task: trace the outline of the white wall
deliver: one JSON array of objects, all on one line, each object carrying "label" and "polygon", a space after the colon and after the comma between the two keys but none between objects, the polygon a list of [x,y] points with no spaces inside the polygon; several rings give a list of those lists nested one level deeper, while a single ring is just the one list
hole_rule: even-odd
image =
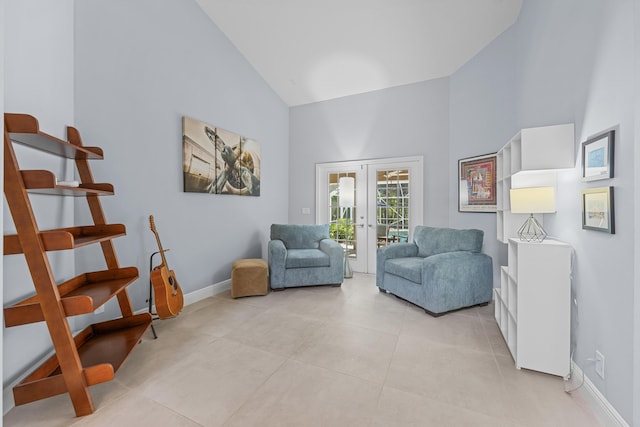
[{"label": "white wall", "polygon": [[[193,0],[168,0],[110,1],[84,0],[76,3],[75,42],[75,119],[85,144],[103,146],[106,159],[91,164],[97,181],[113,182],[116,196],[102,199],[105,212],[110,222],[127,224],[127,237],[114,240],[121,264],[138,266],[141,278],[129,290],[136,309],[144,307],[148,289],[148,256],[158,248],[148,223],[149,214],[153,214],[164,247],[170,249],[166,256],[185,294],[230,278],[231,263],[238,258],[265,257],[270,223],[287,221],[288,149],[288,109]],[[183,114],[257,140],[261,145],[262,169],[260,198],[183,192],[181,119]],[[79,269],[101,268],[96,263],[98,247],[79,252]],[[76,212],[80,219],[88,216],[85,206],[77,205]]]},{"label": "white wall", "polygon": [[[314,221],[313,216],[301,215],[302,207],[315,207],[313,170],[315,163],[387,156],[385,148],[390,147],[404,155],[419,154],[448,166],[449,182],[445,189],[434,184],[433,177],[425,178],[425,208],[435,208],[434,197],[447,204],[449,219],[440,219],[439,212],[425,210],[425,224],[436,218],[440,225],[482,228],[485,232],[485,251],[494,258],[494,271],[506,263],[506,248],[495,240],[495,215],[457,212],[457,159],[496,151],[521,128],[571,122],[576,124],[576,169],[560,174],[558,214],[545,217],[545,225],[549,233],[576,246],[576,268],[573,287],[578,306],[574,308],[572,339],[575,361],[622,416],[629,421],[633,418],[634,316],[638,309],[634,304],[634,254],[635,196],[633,163],[634,155],[634,100],[627,95],[633,90],[633,3],[627,0],[582,2],[578,0],[561,2],[527,0],[517,23],[450,77],[450,101],[449,139],[445,130],[440,133],[441,138],[392,138],[401,129],[409,132],[442,131],[432,118],[445,119],[431,103],[446,102],[447,96],[434,97],[420,90],[438,82],[427,82],[298,107],[291,108],[291,175],[289,217],[292,222],[308,223]],[[616,156],[616,179],[584,185],[579,178],[579,146],[587,137],[612,127],[617,129]],[[580,189],[613,184],[616,188],[616,224],[619,232],[613,236],[580,229]],[[593,358],[596,348],[606,356],[606,379],[602,380],[595,374],[594,365],[585,359]],[[424,114],[416,115],[414,105],[429,105]],[[404,102],[403,96],[411,97],[412,102]],[[387,102],[389,95],[399,102]]]},{"label": "white wall", "polygon": [[457,228],[478,228],[485,231],[483,251],[493,258],[494,278],[495,287],[500,283],[500,265],[506,265],[507,259],[506,245],[498,242],[496,238],[496,215],[487,213],[458,213],[458,179],[457,160],[478,155],[497,152],[518,130],[516,123],[516,75],[515,71],[516,57],[516,44],[513,30],[509,29],[499,37],[479,54],[466,63],[463,67],[451,76],[450,163],[449,207],[451,226]]},{"label": "white wall", "polygon": [[[467,133],[475,132],[491,139],[501,136],[494,148],[499,148],[518,128],[573,122],[576,126],[576,168],[559,174],[558,214],[545,216],[545,227],[550,234],[571,244],[576,250],[573,293],[578,305],[573,307],[572,336],[573,358],[589,378],[622,416],[631,424],[638,394],[634,395],[634,325],[634,315],[639,309],[634,301],[635,267],[637,263],[636,202],[638,192],[634,170],[635,113],[634,88],[634,3],[627,0],[595,0],[587,2],[579,0],[526,0],[519,19],[512,28],[452,76],[451,151],[458,152],[469,149]],[[616,129],[615,179],[582,184],[580,178],[580,142],[595,134],[611,128]],[[581,230],[580,192],[583,188],[615,185],[615,209],[616,235]],[[606,357],[605,380],[595,375],[594,364],[586,359],[594,357],[596,349]],[[490,112],[482,112],[482,106],[489,106]],[[502,114],[505,124],[497,122]],[[456,171],[452,169],[450,173],[453,181]]]},{"label": "white wall", "polygon": [[[636,148],[640,145],[640,31],[636,29],[640,28],[640,2],[635,1],[634,26],[636,28],[634,40],[635,42],[635,53],[634,51],[635,63],[634,71],[635,79],[635,110],[634,114],[635,120],[634,149],[634,165],[640,165],[640,149]],[[634,389],[633,394],[635,403],[640,399],[640,263],[634,262],[635,269],[634,274],[635,293],[634,304],[634,360],[633,373]],[[640,173],[634,168],[634,176],[635,190],[634,194],[635,208],[635,212],[640,212]],[[635,230],[634,237],[635,245],[634,250],[637,260],[637,254],[640,254],[640,215],[635,215]],[[640,404],[635,404],[634,407],[633,419],[636,425],[640,425]]]},{"label": "white wall", "polygon": [[[154,213],[170,265],[175,270],[185,294],[228,279],[233,259],[264,256],[271,222],[287,222],[288,186],[288,109],[196,4],[193,0],[137,1],[8,0],[6,10],[5,90],[4,99],[6,111],[29,113],[38,117],[43,131],[65,139],[65,125],[76,125],[86,145],[102,147],[106,158],[91,164],[97,182],[113,182],[117,195],[101,199],[108,222],[126,224],[128,235],[115,241],[121,266],[137,266],[141,278],[128,288],[135,309],[145,308],[148,291],[148,256],[157,249],[148,225],[148,215]],[[262,169],[260,198],[182,193],[181,115],[187,115],[255,139],[261,143]],[[50,340],[44,323],[4,329],[4,387],[25,372],[50,349]],[[32,197],[41,229],[92,223],[83,198]],[[49,254],[56,278],[62,280],[83,272],[106,268],[99,246]],[[4,258],[4,288],[3,303],[12,303],[33,290],[23,257],[17,255]],[[105,315],[90,315],[69,319],[74,331],[87,323],[118,315],[117,304],[110,302]],[[74,172],[72,163],[55,164],[22,150],[28,163],[47,162],[45,168],[55,167],[59,176]],[[4,228],[13,228],[5,212]]]},{"label": "white wall", "polygon": [[[4,43],[4,31],[0,31],[0,75],[4,76]],[[4,115],[4,79],[0,79],[0,114]],[[0,377],[4,378],[3,375],[3,334],[0,334]],[[4,10],[5,10],[4,0],[0,0],[0,27],[5,28]],[[3,279],[4,269],[3,267],[4,263],[0,263],[0,295],[3,293],[4,283]],[[0,230],[4,235],[4,228],[3,223],[4,213],[2,209],[0,212]],[[0,155],[0,170],[3,170],[4,149]],[[0,400],[0,413],[4,414],[3,409],[4,405],[2,400]],[[4,315],[0,320],[0,326],[4,331]],[[3,132],[4,134],[4,120],[3,123]],[[2,421],[0,421],[0,426],[2,426]]]},{"label": "white wall", "polygon": [[[633,416],[633,367],[634,265],[637,261],[634,250],[635,203],[634,176],[634,104],[633,97],[634,77],[634,39],[633,2],[627,0],[567,1],[539,0],[525,2],[518,25],[519,37],[520,95],[519,122],[523,126],[571,121],[576,124],[576,169],[559,176],[557,214],[547,216],[545,224],[549,233],[573,245],[576,252],[572,291],[577,303],[574,307],[573,330],[574,359],[589,378],[623,417],[630,423]],[[615,154],[615,178],[586,184],[580,181],[580,142],[611,127],[616,129]],[[616,235],[610,235],[581,229],[580,190],[610,185],[615,186],[615,215]],[[595,365],[586,359],[594,358],[596,349],[606,358],[604,381],[595,372]]]},{"label": "white wall", "polygon": [[301,211],[305,206],[315,213],[315,163],[424,155],[424,217],[422,223],[426,225],[439,226],[448,226],[448,184],[445,178],[448,173],[449,158],[447,145],[449,138],[449,78],[444,78],[311,104],[290,108],[291,137],[290,158],[291,178],[290,187],[289,220],[293,223],[315,223],[314,215],[302,215]]},{"label": "white wall", "polygon": [[[5,111],[32,114],[39,119],[41,130],[59,137],[66,137],[65,125],[73,123],[73,0],[61,0],[54,2],[46,0],[6,0],[3,33],[5,42],[4,55],[4,91],[3,98]],[[35,324],[3,329],[4,346],[3,353],[3,387],[8,385],[36,361],[50,351],[51,343],[45,324]],[[3,256],[3,301],[5,305],[16,302],[35,293],[24,259],[22,255]],[[41,229],[66,226],[73,222],[73,201],[69,199],[59,199],[46,196],[34,196],[31,200]],[[54,170],[59,176],[68,173],[68,162],[17,146],[15,148],[21,168],[48,168]],[[58,253],[50,256],[52,268],[57,278],[66,279],[74,276],[74,262],[72,254]],[[5,201],[3,222],[4,234],[11,234],[15,229]]]}]

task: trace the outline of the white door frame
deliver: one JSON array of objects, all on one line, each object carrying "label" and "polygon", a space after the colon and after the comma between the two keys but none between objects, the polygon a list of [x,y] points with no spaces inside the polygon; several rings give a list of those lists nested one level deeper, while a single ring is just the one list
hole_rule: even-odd
[{"label": "white door frame", "polygon": [[327,177],[329,173],[344,172],[350,172],[363,173],[357,181],[356,188],[356,202],[358,217],[355,221],[358,230],[366,229],[367,233],[358,233],[358,248],[366,248],[366,253],[360,254],[357,261],[351,261],[351,267],[355,272],[375,273],[376,265],[377,236],[376,229],[376,185],[368,185],[367,182],[376,182],[376,171],[381,168],[397,168],[408,169],[410,174],[409,185],[410,198],[409,203],[409,241],[411,241],[414,227],[423,223],[423,167],[424,161],[422,156],[403,157],[359,160],[316,164],[316,224],[329,223],[328,198],[328,184]]}]

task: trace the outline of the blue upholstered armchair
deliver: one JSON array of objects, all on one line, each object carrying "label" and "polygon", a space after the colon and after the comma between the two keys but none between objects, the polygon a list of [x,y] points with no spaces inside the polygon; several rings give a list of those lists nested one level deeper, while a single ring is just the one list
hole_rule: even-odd
[{"label": "blue upholstered armchair", "polygon": [[268,261],[270,273],[270,287],[275,290],[291,287],[306,286],[325,284],[340,286],[343,281],[344,273],[344,267],[343,248],[335,241],[329,238],[329,225],[300,225],[272,224],[271,229],[270,240],[268,244]]},{"label": "blue upholstered armchair", "polygon": [[377,249],[377,262],[376,283],[381,291],[386,291],[421,307],[428,313],[435,316],[454,310],[475,305],[485,305],[492,299],[493,277],[492,258],[480,252],[483,244],[483,230],[462,230],[416,226],[412,243],[396,243]]}]

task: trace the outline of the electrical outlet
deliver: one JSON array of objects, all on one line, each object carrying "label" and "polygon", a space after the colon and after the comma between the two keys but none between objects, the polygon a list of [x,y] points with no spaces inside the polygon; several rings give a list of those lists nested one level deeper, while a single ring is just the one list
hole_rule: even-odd
[{"label": "electrical outlet", "polygon": [[605,377],[605,358],[600,352],[596,350],[595,355],[595,371],[603,380]]}]

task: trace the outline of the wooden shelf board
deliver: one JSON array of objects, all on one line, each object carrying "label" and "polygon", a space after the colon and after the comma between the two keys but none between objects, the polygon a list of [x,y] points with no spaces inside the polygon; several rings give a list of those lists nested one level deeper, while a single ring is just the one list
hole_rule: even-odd
[{"label": "wooden shelf board", "polygon": [[[80,197],[92,194],[101,196],[114,195],[113,190],[108,190],[97,188],[91,188],[102,184],[93,184],[93,186],[81,184],[79,187],[71,187],[56,185],[56,188],[28,189],[29,193],[38,194],[60,196]],[[103,185],[109,185],[108,183]]]},{"label": "wooden shelf board", "polygon": [[[59,285],[58,290],[66,316],[72,316],[91,313],[101,306],[124,289],[138,278],[138,269],[133,267],[101,271],[82,274]],[[9,327],[44,321],[44,316],[41,309],[38,296],[36,295],[4,309],[5,321],[5,326]]]},{"label": "wooden shelf board", "polygon": [[81,147],[42,132],[40,132],[38,122],[35,117],[25,114],[21,114],[5,113],[5,127],[12,141],[42,151],[59,156],[72,159],[103,159],[103,150],[98,147]]},{"label": "wooden shelf board", "polygon": [[[82,226],[65,228],[54,230],[40,231],[40,235],[45,251],[67,250],[76,248],[109,240],[126,235],[126,229],[124,225],[120,224],[110,224],[106,225]],[[22,250],[18,235],[4,235],[4,255],[21,254]]]},{"label": "wooden shelf board", "polygon": [[[74,339],[83,368],[86,384],[93,385],[112,380],[116,372],[123,364],[132,350],[139,342],[152,321],[151,315],[147,313],[141,314],[91,325],[78,334]],[[20,405],[67,392],[57,359],[55,354],[13,389],[15,404]]]},{"label": "wooden shelf board", "polygon": [[113,185],[106,183],[99,183],[81,184],[77,187],[60,185],[56,182],[56,177],[52,172],[45,170],[23,170],[21,173],[25,187],[30,193],[53,195],[60,196],[84,196],[88,194],[103,195],[114,195]]}]

